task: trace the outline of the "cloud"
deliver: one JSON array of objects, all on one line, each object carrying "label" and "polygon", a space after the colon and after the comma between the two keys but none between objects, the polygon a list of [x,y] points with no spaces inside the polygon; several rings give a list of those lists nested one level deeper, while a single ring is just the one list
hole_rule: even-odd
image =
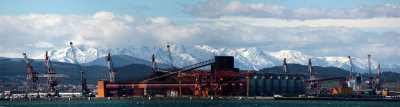
[{"label": "cloud", "polygon": [[400,18],[382,18],[360,19],[326,19],[304,20],[293,19],[289,20],[285,19],[267,18],[263,18],[241,17],[221,17],[219,18],[198,18],[178,19],[175,20],[188,20],[202,22],[236,22],[243,23],[255,26],[276,27],[295,27],[299,26],[320,27],[341,26],[343,27],[362,28],[400,28]]},{"label": "cloud", "polygon": [[55,45],[51,43],[43,41],[38,41],[40,42],[37,42],[33,44],[27,44],[27,46],[38,48],[51,48],[55,47]]},{"label": "cloud", "polygon": [[169,18],[163,17],[146,18],[142,17],[117,15],[109,12],[99,12],[95,14],[86,16],[80,15],[35,14],[31,14],[20,16],[0,16],[0,44],[1,48],[0,52],[0,56],[11,57],[21,57],[21,53],[25,52],[31,56],[36,56],[41,54],[45,51],[68,47],[68,42],[72,41],[76,44],[86,45],[91,47],[126,48],[145,46],[158,46],[164,43],[169,42],[191,45],[209,45],[217,48],[224,47],[234,48],[251,47],[258,47],[272,51],[277,50],[288,49],[299,50],[315,56],[324,56],[328,55],[339,56],[361,56],[370,53],[383,60],[390,60],[394,63],[399,63],[400,39],[400,32],[389,32],[379,33],[362,31],[355,28],[326,26],[322,27],[313,27],[301,26],[283,27],[255,26],[247,23],[229,22],[199,23],[179,24],[175,24]]},{"label": "cloud", "polygon": [[360,6],[355,8],[345,9],[337,9],[333,8],[329,9],[323,9],[316,7],[303,7],[291,9],[283,5],[272,5],[260,3],[244,3],[236,0],[225,2],[218,0],[210,0],[206,2],[201,2],[194,5],[188,5],[184,7],[184,12],[192,16],[197,17],[205,17],[214,18],[224,16],[243,16],[247,17],[268,18],[298,19],[348,19],[371,18],[394,17],[400,17],[400,8],[391,4],[380,5],[374,6]]}]

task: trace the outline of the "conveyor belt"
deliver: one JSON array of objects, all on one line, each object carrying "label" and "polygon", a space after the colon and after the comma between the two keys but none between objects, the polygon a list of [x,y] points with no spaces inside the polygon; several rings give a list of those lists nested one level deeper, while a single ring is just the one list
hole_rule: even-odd
[{"label": "conveyor belt", "polygon": [[172,72],[168,74],[163,75],[156,77],[150,78],[146,80],[143,81],[148,81],[161,78],[175,74],[179,72],[183,73],[184,72],[188,71],[202,67],[213,64],[214,62],[215,64],[215,60],[214,59],[210,59],[212,60],[209,60],[202,62],[187,66],[183,67],[176,72]]}]

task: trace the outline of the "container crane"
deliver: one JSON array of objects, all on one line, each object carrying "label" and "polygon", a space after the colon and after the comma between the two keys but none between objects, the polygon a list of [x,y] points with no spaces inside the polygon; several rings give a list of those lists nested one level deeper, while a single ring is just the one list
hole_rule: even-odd
[{"label": "container crane", "polygon": [[116,71],[113,65],[113,61],[112,63],[110,52],[107,57],[106,64],[107,68],[109,72],[110,80],[110,82],[115,82],[115,79]]},{"label": "container crane", "polygon": [[28,96],[28,92],[30,88],[31,84],[32,85],[36,87],[37,96],[35,96],[39,98],[40,97],[39,94],[39,84],[38,73],[34,71],[34,70],[30,64],[28,59],[26,53],[23,53],[24,59],[26,64],[27,70],[27,82],[25,88],[25,96],[23,97],[27,98]]},{"label": "container crane", "polygon": [[81,70],[81,83],[82,87],[81,85],[82,96],[86,97],[87,95],[88,97],[89,91],[87,87],[86,81],[85,72],[82,67],[78,62],[75,50],[73,46],[73,44],[74,43],[70,42],[71,51],[72,51],[74,59],[74,61],[79,67],[80,72]]}]

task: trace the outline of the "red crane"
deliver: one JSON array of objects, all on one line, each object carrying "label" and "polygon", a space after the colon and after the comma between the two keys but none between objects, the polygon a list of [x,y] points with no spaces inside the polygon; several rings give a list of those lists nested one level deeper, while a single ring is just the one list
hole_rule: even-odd
[{"label": "red crane", "polygon": [[49,90],[46,96],[48,97],[52,97],[56,96],[60,97],[60,96],[57,90],[55,90],[55,86],[59,85],[58,84],[58,80],[57,82],[56,77],[68,77],[68,76],[61,74],[56,74],[54,67],[53,67],[48,55],[48,53],[46,50],[45,59],[45,67],[47,68],[48,74],[49,75],[39,75],[39,77],[47,77],[48,81],[47,85]]},{"label": "red crane", "polygon": [[28,92],[31,86],[32,85],[36,87],[37,96],[35,97],[40,97],[39,94],[39,84],[38,73],[34,71],[34,70],[30,64],[28,59],[26,53],[23,53],[24,59],[26,64],[27,70],[27,81],[25,89],[25,96],[23,97],[27,98],[28,96]]}]

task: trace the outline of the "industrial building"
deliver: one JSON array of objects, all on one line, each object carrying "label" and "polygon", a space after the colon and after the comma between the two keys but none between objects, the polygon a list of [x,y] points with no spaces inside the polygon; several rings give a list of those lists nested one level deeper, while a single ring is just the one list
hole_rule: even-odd
[{"label": "industrial building", "polygon": [[[241,71],[234,67],[234,56],[215,56],[214,59],[187,66],[180,69],[173,69],[155,70],[152,76],[147,79],[140,81],[120,81],[98,80],[98,97],[136,96],[180,96],[184,95],[195,96],[270,96],[278,94],[281,95],[296,95],[305,93],[304,85],[305,83],[305,75],[297,74],[280,74],[260,73],[245,71]],[[209,70],[194,70],[198,68],[205,66],[211,66]]]},{"label": "industrial building", "polygon": [[249,83],[250,91],[250,96],[270,96],[277,95],[290,96],[294,96],[300,94],[304,94],[305,92],[305,75],[297,74],[270,74],[266,73],[268,74],[259,74],[255,76],[252,76],[252,79],[250,79],[250,85]]}]

